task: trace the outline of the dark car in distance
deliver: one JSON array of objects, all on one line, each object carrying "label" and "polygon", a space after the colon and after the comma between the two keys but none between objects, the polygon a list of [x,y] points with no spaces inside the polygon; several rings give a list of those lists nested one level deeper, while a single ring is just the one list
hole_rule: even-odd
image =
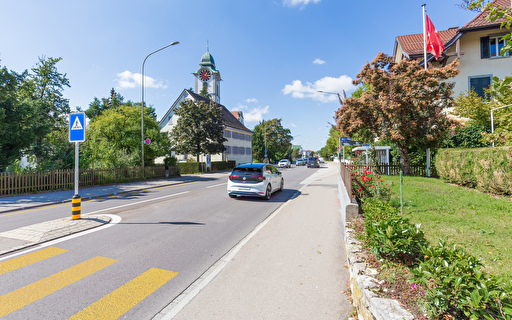
[{"label": "dark car in distance", "polygon": [[309,157],[307,160],[307,167],[310,168],[319,168],[319,163],[318,158],[314,157]]}]

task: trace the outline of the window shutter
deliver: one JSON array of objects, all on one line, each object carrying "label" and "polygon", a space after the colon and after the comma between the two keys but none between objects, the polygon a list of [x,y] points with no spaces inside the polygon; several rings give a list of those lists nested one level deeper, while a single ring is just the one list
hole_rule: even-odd
[{"label": "window shutter", "polygon": [[489,41],[489,37],[482,37],[480,38],[481,48],[481,59],[490,58]]}]

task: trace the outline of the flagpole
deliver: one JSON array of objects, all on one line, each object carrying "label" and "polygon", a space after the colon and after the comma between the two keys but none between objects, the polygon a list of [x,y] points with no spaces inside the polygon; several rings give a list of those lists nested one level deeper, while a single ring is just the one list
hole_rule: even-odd
[{"label": "flagpole", "polygon": [[427,69],[427,58],[426,39],[426,23],[425,16],[426,10],[425,8],[426,4],[423,4],[422,7],[423,28],[423,37],[424,43],[423,41],[424,47],[424,62],[425,72]]}]

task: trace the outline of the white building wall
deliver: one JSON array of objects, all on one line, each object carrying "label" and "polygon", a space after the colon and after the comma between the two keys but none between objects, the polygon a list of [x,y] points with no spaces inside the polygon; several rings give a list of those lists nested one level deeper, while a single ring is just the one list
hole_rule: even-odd
[{"label": "white building wall", "polygon": [[454,93],[454,97],[456,97],[462,92],[470,90],[469,85],[469,81],[470,77],[483,76],[496,76],[502,79],[506,76],[510,76],[512,72],[512,57],[501,57],[481,59],[480,46],[480,37],[490,36],[498,34],[504,35],[504,33],[496,29],[495,30],[491,30],[472,32],[465,34],[460,40],[460,50],[464,53],[460,57],[460,64],[458,68],[461,73],[448,81],[455,81]]},{"label": "white building wall", "polygon": [[[252,134],[244,131],[228,127],[225,130],[224,136],[227,140],[224,145],[226,146],[227,150],[223,153],[211,155],[211,161],[225,161],[232,160],[236,161],[236,164],[248,163],[252,163]],[[179,116],[173,115],[170,120],[161,130],[163,132],[170,132],[177,123],[178,117]],[[191,155],[184,155],[176,154],[177,161],[184,161],[192,157],[195,161],[196,157]],[[155,159],[155,163],[163,163],[163,157]],[[200,156],[200,162],[206,161],[206,157],[203,155]]]},{"label": "white building wall", "polygon": [[227,149],[224,154],[224,159],[228,160],[232,160],[236,161],[236,164],[251,163],[252,161],[252,134],[248,133],[248,132],[228,127],[225,130],[224,136],[228,141],[224,142]]}]

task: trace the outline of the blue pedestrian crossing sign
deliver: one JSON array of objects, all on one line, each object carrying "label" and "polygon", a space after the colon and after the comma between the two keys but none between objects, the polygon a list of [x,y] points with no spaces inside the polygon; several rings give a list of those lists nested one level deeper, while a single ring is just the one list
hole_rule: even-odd
[{"label": "blue pedestrian crossing sign", "polygon": [[83,113],[74,113],[69,115],[69,142],[81,142],[85,141],[85,114]]}]

